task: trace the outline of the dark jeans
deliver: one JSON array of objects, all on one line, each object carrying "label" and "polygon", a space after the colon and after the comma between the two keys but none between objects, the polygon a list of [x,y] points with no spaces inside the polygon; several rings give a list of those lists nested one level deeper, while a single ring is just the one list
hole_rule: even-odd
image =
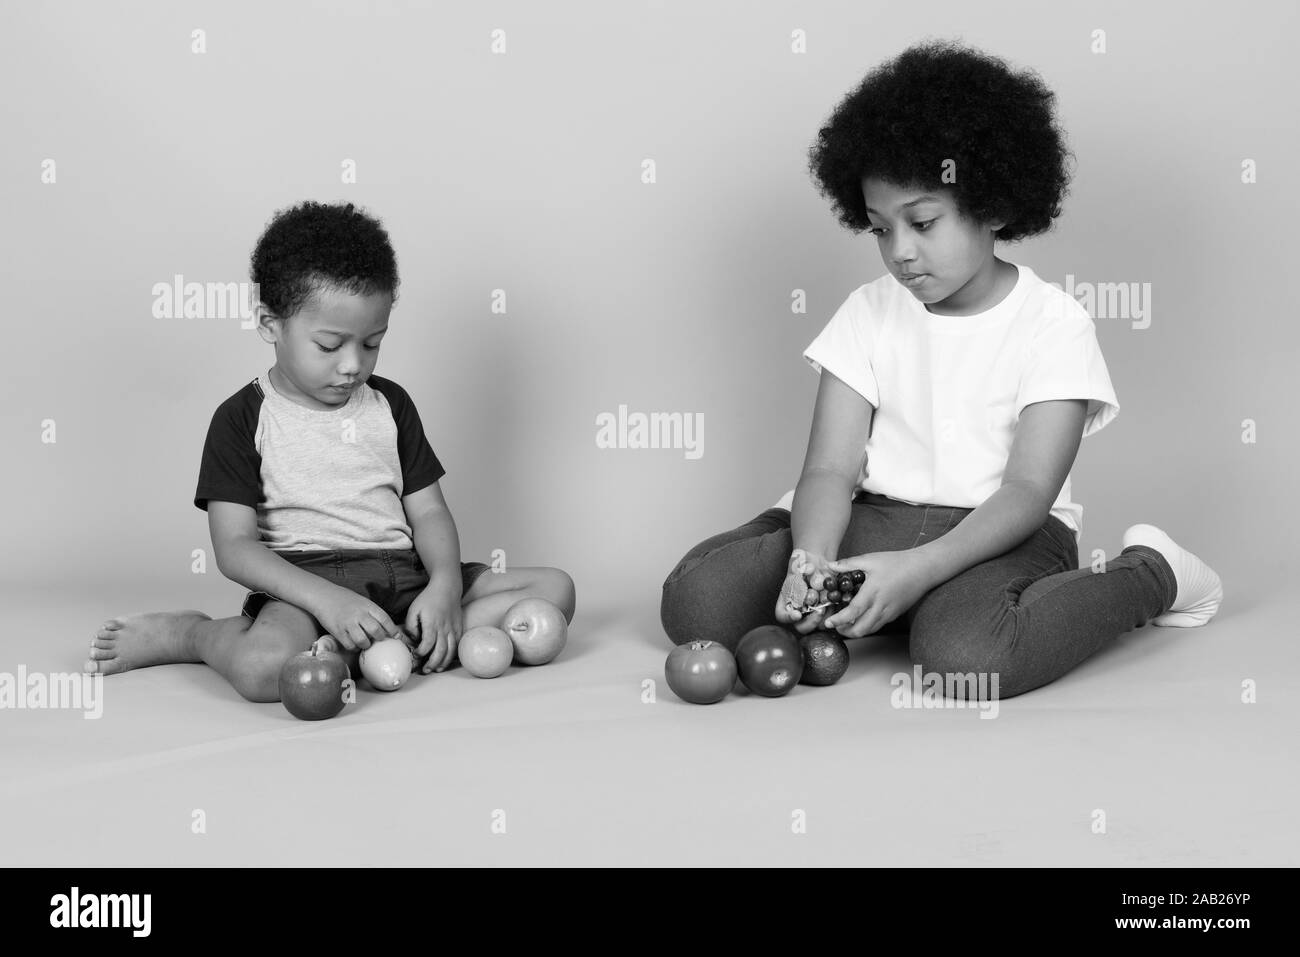
[{"label": "dark jeans", "polygon": [[[1176,593],[1176,578],[1164,557],[1146,546],[1133,546],[1107,560],[1105,573],[1079,568],[1077,543],[1071,530],[1053,515],[1024,542],[1001,555],[974,566],[928,591],[915,605],[874,634],[908,635],[910,659],[925,671],[943,674],[998,673],[1000,699],[1038,688],[1062,676],[1114,638],[1169,610]],[[690,550],[664,582],[660,621],[674,644],[708,638],[734,649],[740,638],[752,628],[776,623],[775,608],[793,549],[789,510],[771,507],[743,526],[711,537]],[[836,558],[911,548],[940,537],[961,522],[973,509],[910,504],[859,490],[852,503],[850,521]]]},{"label": "dark jeans", "polygon": [[[400,627],[412,602],[428,584],[429,574],[415,549],[372,549],[304,549],[280,551],[276,554],[298,567],[376,602]],[[274,597],[265,592],[249,591],[241,609],[241,615],[255,620],[261,608]],[[468,593],[474,581],[490,567],[480,562],[461,562],[463,594]]]}]

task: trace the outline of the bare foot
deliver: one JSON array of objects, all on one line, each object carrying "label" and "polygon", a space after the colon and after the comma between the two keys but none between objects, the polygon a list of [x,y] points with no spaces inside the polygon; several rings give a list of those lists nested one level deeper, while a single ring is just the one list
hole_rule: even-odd
[{"label": "bare foot", "polygon": [[113,674],[138,668],[169,663],[202,662],[188,637],[191,629],[198,621],[211,620],[210,616],[194,610],[139,613],[112,617],[103,624],[91,643],[90,656],[85,662],[83,670],[88,673]]}]

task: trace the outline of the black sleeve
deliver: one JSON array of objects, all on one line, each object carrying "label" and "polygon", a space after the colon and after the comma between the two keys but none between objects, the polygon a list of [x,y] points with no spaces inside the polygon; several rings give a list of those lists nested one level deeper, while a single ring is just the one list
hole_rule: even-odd
[{"label": "black sleeve", "polygon": [[206,511],[209,500],[234,502],[256,508],[262,499],[260,471],[261,459],[255,444],[256,427],[260,408],[260,398],[251,385],[221,404],[213,415],[203,449],[194,505]]},{"label": "black sleeve", "polygon": [[397,446],[402,473],[403,497],[437,482],[446,472],[426,438],[420,417],[413,402],[406,391],[399,384],[373,374],[367,381],[370,386],[383,394],[388,401],[397,427]]}]

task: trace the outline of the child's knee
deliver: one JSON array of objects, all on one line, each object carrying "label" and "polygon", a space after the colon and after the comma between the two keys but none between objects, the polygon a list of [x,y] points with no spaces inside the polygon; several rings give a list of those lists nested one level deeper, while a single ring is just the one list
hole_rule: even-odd
[{"label": "child's knee", "polygon": [[947,629],[935,629],[931,623],[912,628],[910,633],[909,654],[911,661],[925,673],[944,677],[943,685],[945,696],[960,698],[968,697],[967,689],[973,681],[976,687],[998,688],[998,697],[1012,697],[1023,684],[1023,654],[1014,652],[1015,641],[1002,630],[982,631],[973,627],[965,629],[955,623]]},{"label": "child's knee", "polygon": [[669,574],[663,583],[663,587],[665,591],[679,582],[693,569],[700,564],[701,556],[683,558]]},{"label": "child's knee", "polygon": [[697,595],[690,579],[677,579],[665,583],[662,590],[660,613],[661,624],[668,638],[677,646],[693,640],[699,636],[695,623],[699,610],[699,603],[703,596]]},{"label": "child's knee", "polygon": [[249,631],[245,646],[235,662],[230,680],[235,689],[250,702],[272,702],[280,700],[279,687],[279,675],[286,660],[307,649],[299,646],[298,637],[285,630],[255,624]]},{"label": "child's knee", "polygon": [[576,604],[576,587],[572,578],[561,569],[549,567],[536,567],[521,571],[514,584],[512,599],[541,598],[557,606],[563,613],[568,623],[572,622]]},{"label": "child's knee", "polygon": [[544,573],[544,587],[550,600],[562,610],[567,621],[571,623],[576,607],[576,586],[572,578],[563,570],[556,568],[545,568]]}]

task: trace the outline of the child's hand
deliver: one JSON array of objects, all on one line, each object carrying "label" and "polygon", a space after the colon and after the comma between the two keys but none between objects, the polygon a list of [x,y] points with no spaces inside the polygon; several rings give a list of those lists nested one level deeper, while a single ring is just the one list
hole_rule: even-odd
[{"label": "child's hand", "polygon": [[776,611],[777,622],[794,623],[795,630],[805,634],[815,630],[820,624],[828,609],[805,612],[803,608],[821,603],[821,592],[827,580],[832,574],[829,562],[824,556],[810,553],[802,549],[795,549],[792,553],[787,572],[778,599]]},{"label": "child's hand", "polygon": [[424,660],[419,673],[441,672],[455,660],[457,644],[463,632],[463,614],[460,596],[445,590],[430,587],[421,592],[411,604],[406,617],[406,629],[418,644],[414,654]]},{"label": "child's hand", "polygon": [[867,577],[846,608],[829,617],[825,623],[845,638],[855,638],[871,634],[909,609],[934,586],[928,566],[914,550],[907,549],[897,551],[868,553],[831,563],[829,567],[833,573],[862,569]]},{"label": "child's hand", "polygon": [[320,624],[346,649],[354,651],[369,647],[373,641],[388,637],[400,637],[400,630],[385,611],[373,601],[340,586],[326,598],[324,606],[317,611],[316,617]]}]

